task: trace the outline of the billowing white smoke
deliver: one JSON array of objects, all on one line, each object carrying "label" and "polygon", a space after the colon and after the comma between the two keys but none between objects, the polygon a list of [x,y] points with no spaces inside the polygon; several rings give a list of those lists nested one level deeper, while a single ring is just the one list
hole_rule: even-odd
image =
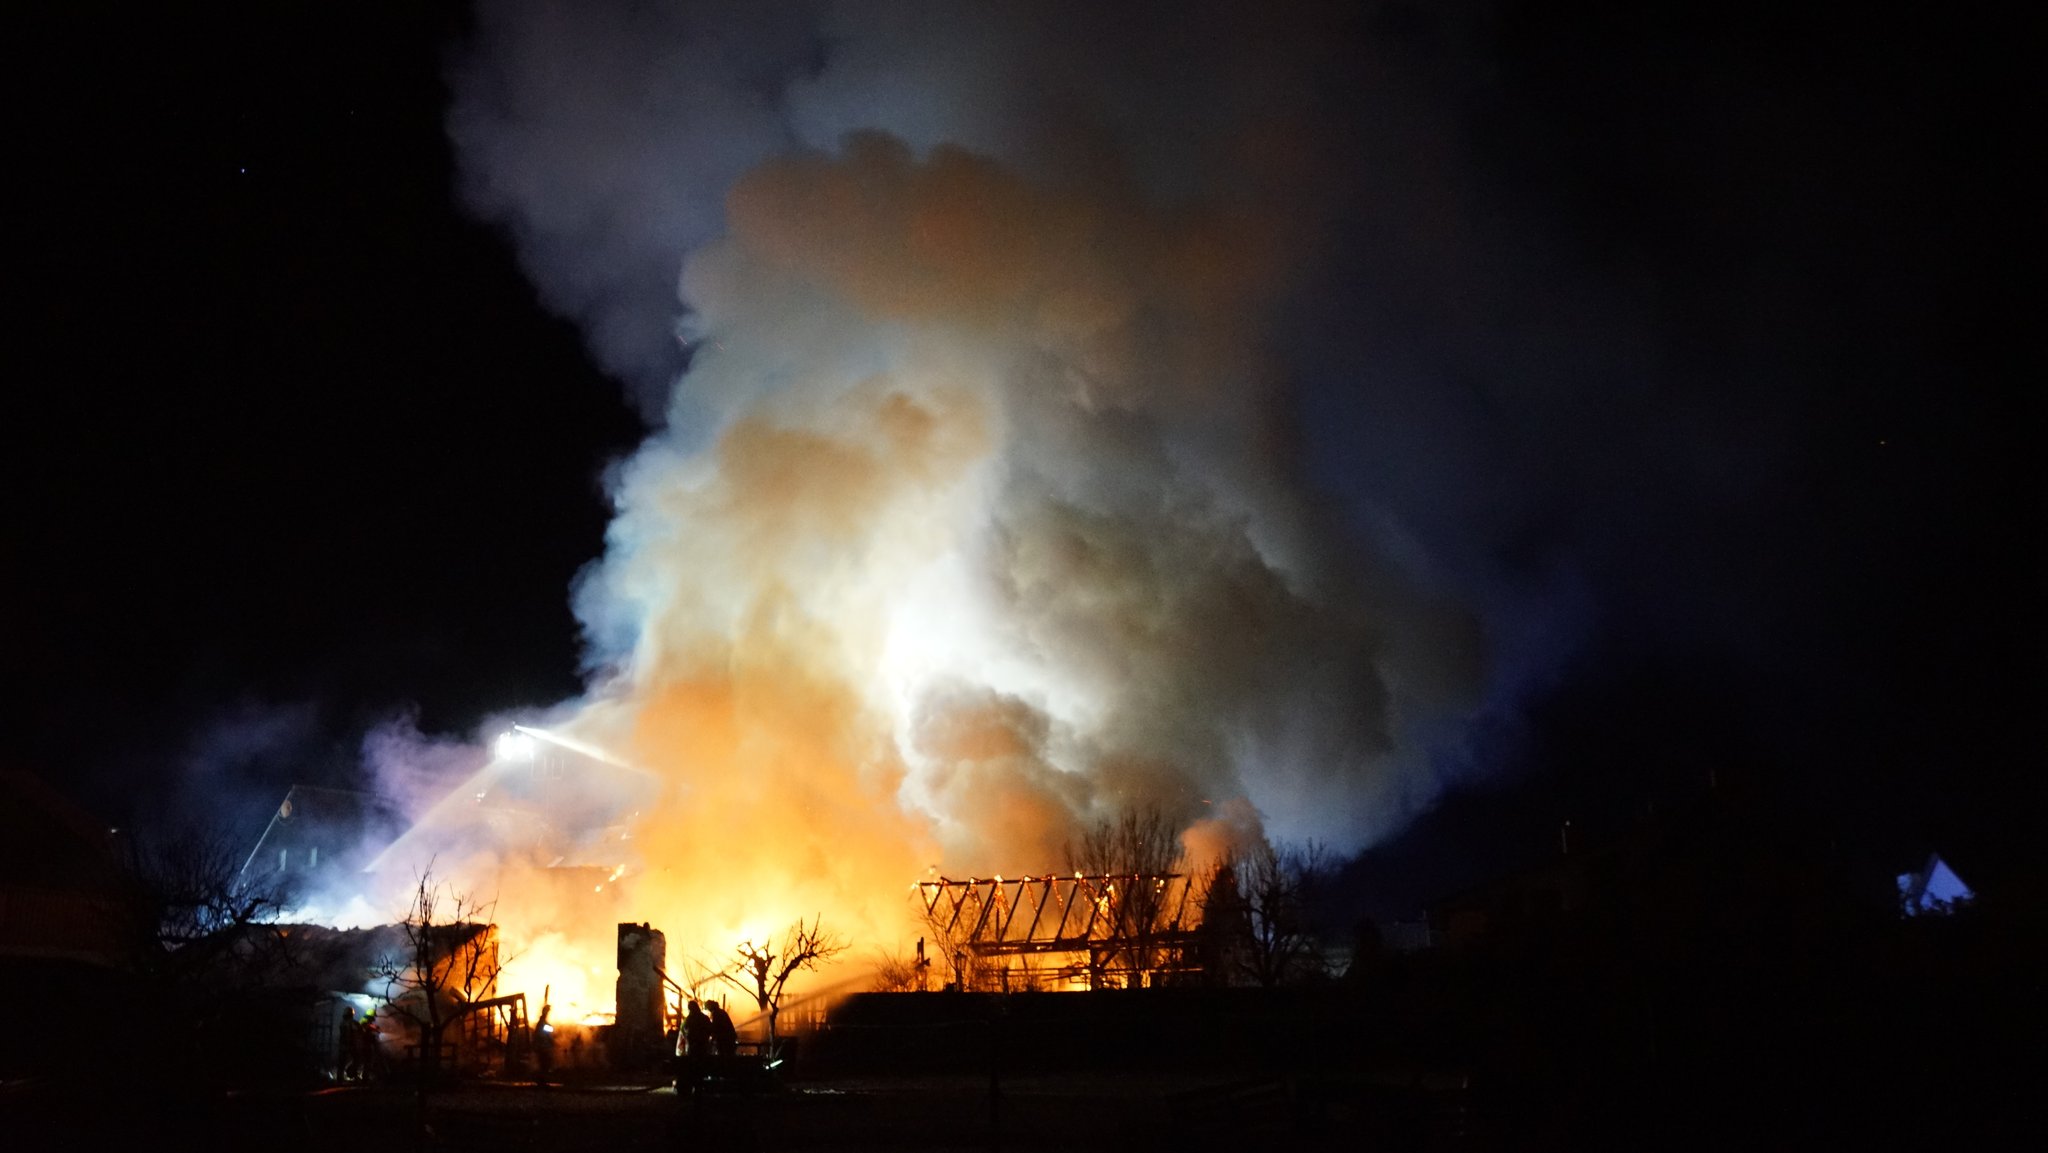
[{"label": "billowing white smoke", "polygon": [[[452,127],[478,208],[510,226],[547,300],[584,322],[600,358],[646,394],[680,335],[690,353],[659,430],[617,473],[609,548],[576,593],[592,646],[593,688],[580,716],[559,726],[661,775],[669,795],[635,830],[643,865],[708,929],[754,931],[760,917],[897,894],[930,863],[961,872],[1054,868],[1073,830],[1124,808],[1154,804],[1185,824],[1253,805],[1275,833],[1357,847],[1402,821],[1435,788],[1407,727],[1455,706],[1473,671],[1467,628],[1326,531],[1296,477],[1284,384],[1262,342],[1312,238],[1311,149],[1294,134],[1313,26],[1137,50],[1123,28],[1028,24],[1016,9],[855,5],[764,27],[683,6],[620,17],[575,6],[482,10],[483,31],[458,73]],[[1228,99],[1173,103],[1196,64]]]},{"label": "billowing white smoke", "polygon": [[950,860],[1052,862],[1074,819],[1146,802],[1191,819],[1206,805],[1243,794],[1293,830],[1353,843],[1404,810],[1395,764],[1395,696],[1404,689],[1374,618],[1396,610],[1335,573],[1251,432],[1266,396],[1251,321],[1271,283],[1262,233],[1242,220],[1190,211],[1155,219],[1138,202],[1027,185],[992,162],[945,147],[920,160],[892,137],[854,136],[840,156],[804,155],[765,163],[731,191],[728,235],[693,255],[682,278],[699,355],[681,387],[726,418],[710,447],[694,452],[659,436],[622,473],[611,553],[581,591],[581,608],[595,635],[632,638],[606,694],[631,706],[768,643],[810,675],[848,688],[906,761],[902,800],[936,817]]}]

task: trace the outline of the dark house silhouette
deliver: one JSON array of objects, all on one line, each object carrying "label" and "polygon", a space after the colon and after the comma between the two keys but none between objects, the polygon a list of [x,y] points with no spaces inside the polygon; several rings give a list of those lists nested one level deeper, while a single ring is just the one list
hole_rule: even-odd
[{"label": "dark house silhouette", "polygon": [[281,876],[296,883],[363,870],[373,856],[401,835],[407,824],[395,803],[371,793],[299,784],[291,788],[241,868],[246,877]]}]

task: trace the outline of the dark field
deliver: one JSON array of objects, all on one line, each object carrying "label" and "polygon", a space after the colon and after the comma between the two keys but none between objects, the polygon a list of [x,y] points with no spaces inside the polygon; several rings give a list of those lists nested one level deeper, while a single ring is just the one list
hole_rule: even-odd
[{"label": "dark field", "polygon": [[1357,1138],[1385,1129],[1369,1148],[1460,1147],[1456,1115],[1412,1116],[1409,1103],[1358,1084],[1307,1103],[1298,1084],[1211,1076],[1099,1073],[1084,1075],[1039,1074],[1005,1079],[992,1101],[987,1075],[849,1078],[793,1084],[771,1094],[679,1096],[672,1087],[623,1084],[543,1087],[519,1083],[456,1088],[430,1093],[423,1105],[410,1090],[378,1087],[176,1101],[115,1085],[46,1089],[10,1102],[9,1149],[94,1149],[115,1146],[327,1153],[348,1150],[642,1150],[716,1147],[722,1149],[1121,1149],[1249,1147],[1255,1143],[1305,1135],[1304,1128]]}]

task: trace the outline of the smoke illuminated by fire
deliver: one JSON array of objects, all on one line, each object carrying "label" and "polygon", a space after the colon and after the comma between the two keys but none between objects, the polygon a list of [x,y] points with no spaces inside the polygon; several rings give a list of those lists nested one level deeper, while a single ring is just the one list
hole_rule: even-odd
[{"label": "smoke illuminated by fire", "polygon": [[[546,731],[632,768],[579,786],[588,811],[547,813],[555,837],[527,841],[475,816],[477,799],[460,787],[381,863],[386,872],[431,867],[454,884],[493,893],[510,963],[505,983],[586,1011],[610,1004],[613,922],[648,921],[668,934],[672,974],[818,914],[868,956],[917,936],[907,887],[933,867],[955,875],[1058,868],[1076,831],[1136,806],[1157,807],[1205,845],[1267,827],[1352,848],[1396,825],[1435,787],[1403,737],[1407,725],[1453,706],[1470,673],[1462,623],[1324,532],[1287,456],[1285,387],[1262,343],[1306,241],[1280,165],[1250,180],[1219,170],[1215,196],[1163,195],[1101,139],[1066,161],[1025,165],[950,144],[863,130],[821,145],[725,149],[759,159],[723,192],[721,223],[701,238],[658,228],[704,172],[614,171],[622,204],[637,203],[582,259],[637,245],[636,259],[678,262],[688,369],[675,384],[666,422],[616,474],[608,551],[576,590],[594,667],[589,694],[548,720]],[[493,210],[516,222],[546,295],[584,264],[549,222],[575,213],[545,166],[572,162],[543,128],[498,126],[459,92],[458,141]],[[1285,142],[1224,129],[1218,150],[1274,160]],[[478,58],[521,81],[511,22]],[[599,107],[631,82],[607,73],[579,77],[578,100]],[[859,80],[857,44],[797,101]],[[596,345],[618,338],[601,316],[587,316]],[[543,173],[507,192],[514,170]]]}]

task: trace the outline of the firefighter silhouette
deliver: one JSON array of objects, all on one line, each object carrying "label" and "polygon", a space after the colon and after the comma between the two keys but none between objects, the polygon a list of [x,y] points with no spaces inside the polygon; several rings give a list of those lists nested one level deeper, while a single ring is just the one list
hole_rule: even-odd
[{"label": "firefighter silhouette", "polygon": [[544,1004],[533,1028],[533,1046],[537,1079],[545,1082],[552,1073],[554,1062],[555,1030],[550,1021],[551,1005]]},{"label": "firefighter silhouette", "polygon": [[707,1005],[710,1021],[710,1033],[714,1051],[719,1056],[729,1058],[737,1055],[737,1037],[735,1025],[719,1001],[709,1001]]}]

